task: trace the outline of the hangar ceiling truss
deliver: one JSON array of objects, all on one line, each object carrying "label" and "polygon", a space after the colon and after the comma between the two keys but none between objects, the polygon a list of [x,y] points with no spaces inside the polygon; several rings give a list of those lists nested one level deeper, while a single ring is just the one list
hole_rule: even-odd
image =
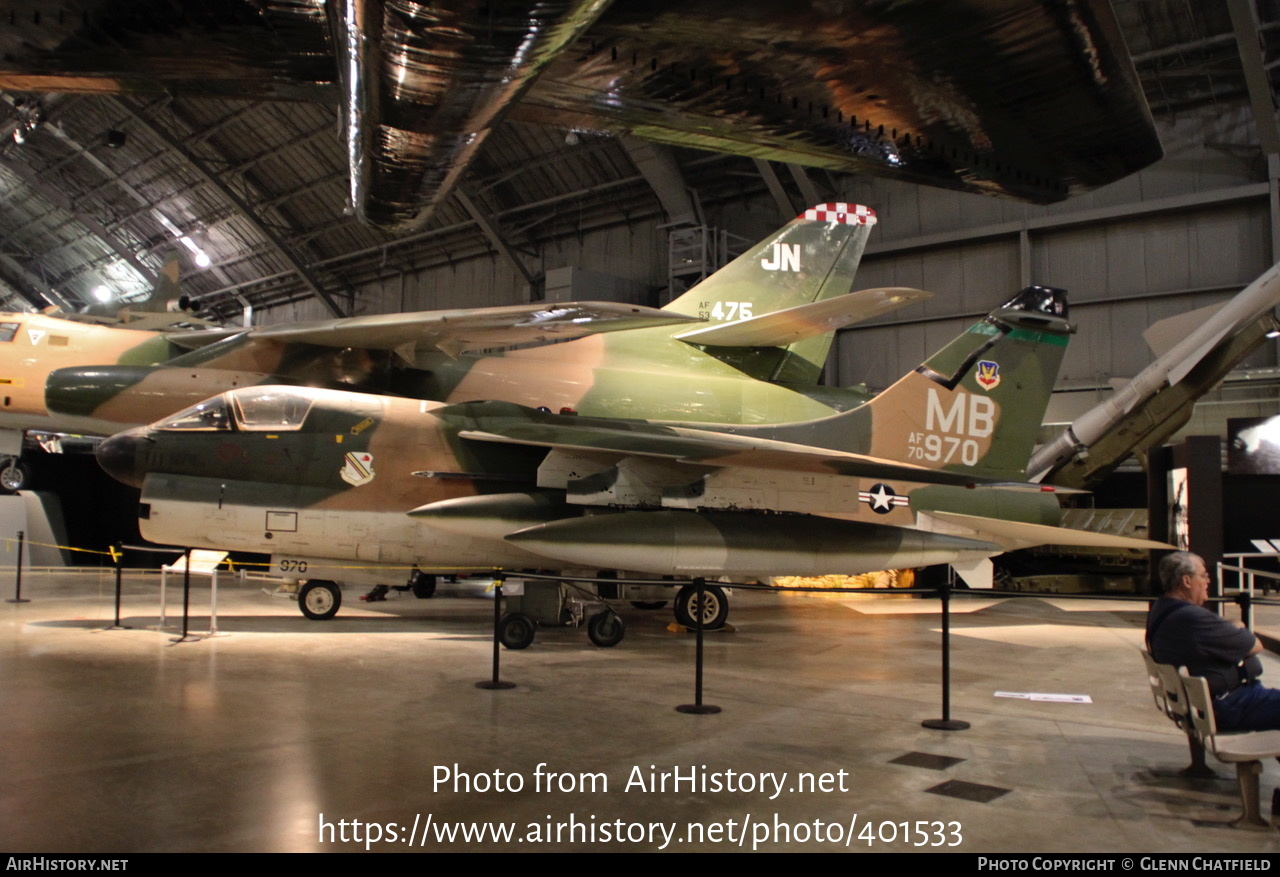
[{"label": "hangar ceiling truss", "polygon": [[[72,96],[29,77],[25,92],[10,78],[0,131],[0,278],[10,305],[89,304],[96,286],[113,286],[117,295],[136,296],[151,282],[169,250],[184,237],[212,260],[206,269],[184,262],[183,287],[215,316],[231,317],[244,303],[259,308],[312,298],[335,316],[364,310],[356,290],[381,276],[495,254],[535,288],[543,249],[558,240],[612,224],[695,222],[703,205],[770,192],[780,212],[820,199],[829,169],[803,168],[778,153],[742,158],[688,149],[689,139],[655,143],[592,128],[567,111],[548,124],[546,108],[564,95],[553,90],[526,106],[492,106],[484,136],[461,150],[473,154],[456,174],[459,185],[412,231],[379,229],[358,222],[366,207],[351,184],[352,141],[342,121],[354,108],[338,77],[328,8],[322,0],[211,0],[163,6],[165,21],[176,16],[182,26],[213,27],[215,17],[235,8],[240,20],[216,22],[228,35],[244,34],[244,51],[228,50],[224,64],[210,70],[199,98],[178,87],[153,95],[137,80],[130,94],[106,94],[87,86]],[[1247,105],[1258,121],[1259,153],[1280,153],[1274,101],[1280,66],[1280,0],[1112,0],[1115,18],[1133,55],[1138,81],[1157,119],[1213,105]],[[646,25],[618,1],[613,19],[594,18],[607,3],[554,3],[583,51],[575,62],[610,70],[602,46],[633,46]],[[699,72],[662,71],[653,54],[643,82],[688,92]],[[382,46],[395,63],[413,64],[421,32],[407,33]],[[279,54],[273,76],[255,69],[250,45],[305,48]],[[76,21],[49,14],[40,23],[74,42]],[[386,126],[361,137],[398,136]],[[65,8],[94,7],[100,0],[78,0]],[[133,70],[140,76],[149,61],[139,60]]]}]

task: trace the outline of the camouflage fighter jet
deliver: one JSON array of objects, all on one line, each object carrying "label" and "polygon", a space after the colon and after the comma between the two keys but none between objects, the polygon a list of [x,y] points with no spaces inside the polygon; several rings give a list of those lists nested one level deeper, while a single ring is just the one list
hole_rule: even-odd
[{"label": "camouflage fighter jet", "polygon": [[[385,315],[257,328],[157,365],[117,364],[60,369],[47,377],[47,411],[80,431],[103,435],[156,420],[225,389],[257,384],[291,383],[384,393],[445,402],[500,401],[596,416],[708,422],[772,423],[812,419],[863,403],[868,396],[858,390],[820,387],[817,382],[836,329],[924,298],[927,292],[901,288],[849,291],[876,214],[860,205],[837,203],[813,207],[660,311],[623,304],[535,304],[495,308]],[[490,352],[493,348],[518,347],[525,349]]]},{"label": "camouflage fighter jet", "polygon": [[[1069,337],[1064,293],[1030,286],[874,399],[854,409],[811,421],[780,425],[699,425],[558,415],[504,402],[449,404],[300,388],[266,387],[232,390],[147,428],[124,432],[101,443],[98,460],[117,479],[142,487],[141,535],[164,544],[270,552],[275,572],[306,580],[299,602],[309,618],[331,617],[342,595],[335,581],[385,581],[391,567],[433,572],[493,569],[716,577],[732,580],[952,564],[973,582],[982,582],[991,556],[1014,548],[1045,543],[1138,545],[1132,540],[1062,529],[1053,490],[1021,481]],[[709,608],[687,587],[677,597],[677,618],[686,619]]]}]

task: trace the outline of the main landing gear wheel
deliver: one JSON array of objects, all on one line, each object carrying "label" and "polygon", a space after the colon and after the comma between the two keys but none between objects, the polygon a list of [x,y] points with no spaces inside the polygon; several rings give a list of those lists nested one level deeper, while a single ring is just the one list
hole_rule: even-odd
[{"label": "main landing gear wheel", "polygon": [[298,597],[299,606],[303,615],[311,620],[328,620],[336,615],[341,605],[341,591],[335,582],[324,580],[309,580],[300,589]]},{"label": "main landing gear wheel", "polygon": [[0,468],[0,487],[9,492],[16,492],[25,488],[29,480],[29,474],[24,465],[14,458],[9,458],[0,464],[4,468]]},{"label": "main landing gear wheel", "polygon": [[429,599],[435,595],[437,584],[436,576],[424,573],[420,571],[416,571],[412,576],[409,584],[414,597],[420,599]]},{"label": "main landing gear wheel", "polygon": [[718,586],[709,584],[703,586],[703,602],[699,608],[697,589],[695,585],[686,585],[679,590],[675,603],[674,611],[677,623],[693,630],[697,627],[696,617],[701,613],[704,629],[715,630],[724,627],[728,617],[728,601],[723,589]]},{"label": "main landing gear wheel", "polygon": [[518,650],[526,648],[533,643],[536,630],[536,624],[530,616],[517,612],[504,614],[498,621],[498,634],[499,640],[507,649]]},{"label": "main landing gear wheel", "polygon": [[611,610],[606,610],[592,616],[588,621],[587,632],[590,641],[598,647],[605,648],[616,646],[623,639],[625,632],[625,626],[621,618]]}]

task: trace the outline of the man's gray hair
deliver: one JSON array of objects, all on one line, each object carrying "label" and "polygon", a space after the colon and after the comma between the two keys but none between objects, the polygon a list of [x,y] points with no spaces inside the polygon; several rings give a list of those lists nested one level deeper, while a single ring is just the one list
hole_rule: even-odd
[{"label": "man's gray hair", "polygon": [[1163,590],[1167,594],[1177,589],[1181,584],[1184,577],[1194,576],[1196,572],[1194,561],[1199,555],[1186,551],[1175,551],[1161,558],[1158,565],[1158,574]]}]

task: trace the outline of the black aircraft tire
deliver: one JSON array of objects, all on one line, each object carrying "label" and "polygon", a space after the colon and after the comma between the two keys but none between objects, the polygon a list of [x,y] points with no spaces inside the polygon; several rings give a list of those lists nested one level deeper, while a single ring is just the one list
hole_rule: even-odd
[{"label": "black aircraft tire", "polygon": [[27,488],[30,482],[30,474],[25,465],[14,459],[8,459],[0,468],[0,486],[6,491],[13,493]]},{"label": "black aircraft tire", "polygon": [[514,650],[524,649],[531,645],[534,639],[536,631],[536,624],[532,618],[522,613],[512,612],[504,615],[498,620],[498,634],[499,640],[507,649]]},{"label": "black aircraft tire", "polygon": [[593,644],[602,648],[609,648],[617,645],[625,636],[625,626],[621,618],[614,611],[606,610],[592,616],[588,621],[587,630],[588,637]]},{"label": "black aircraft tire", "polygon": [[298,597],[299,608],[304,616],[311,620],[329,620],[337,614],[342,602],[341,590],[335,582],[326,580],[309,580],[300,589]]},{"label": "black aircraft tire", "polygon": [[[727,596],[719,585],[704,585],[704,600],[702,610],[704,630],[715,630],[723,627],[727,621],[729,609]],[[697,588],[693,585],[686,585],[680,589],[676,597],[674,611],[677,622],[690,629],[697,629],[696,614],[698,609]]]},{"label": "black aircraft tire", "polygon": [[437,584],[437,580],[435,575],[427,574],[419,571],[414,573],[410,580],[410,587],[414,597],[420,599],[429,599],[435,595]]}]

